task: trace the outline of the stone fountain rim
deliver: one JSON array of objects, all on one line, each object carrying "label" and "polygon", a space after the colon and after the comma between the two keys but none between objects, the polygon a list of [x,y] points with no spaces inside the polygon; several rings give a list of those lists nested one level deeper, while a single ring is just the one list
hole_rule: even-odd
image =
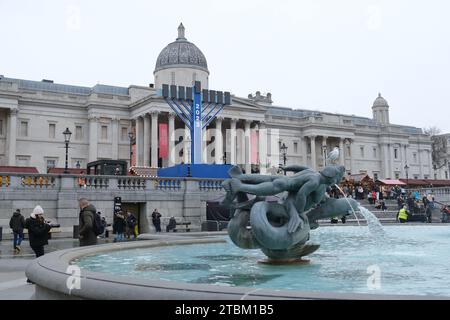
[{"label": "stone fountain rim", "polygon": [[282,290],[240,287],[233,287],[213,285],[187,283],[174,281],[152,280],[81,270],[81,289],[75,289],[70,292],[66,284],[70,275],[66,271],[72,261],[78,258],[106,252],[144,248],[149,248],[178,245],[209,244],[227,242],[222,238],[208,238],[205,239],[160,240],[119,243],[73,248],[49,253],[31,262],[26,271],[26,276],[36,284],[33,299],[85,299],[108,300],[279,300],[322,300],[417,300],[440,299],[449,300],[450,297],[364,294],[321,292]]}]

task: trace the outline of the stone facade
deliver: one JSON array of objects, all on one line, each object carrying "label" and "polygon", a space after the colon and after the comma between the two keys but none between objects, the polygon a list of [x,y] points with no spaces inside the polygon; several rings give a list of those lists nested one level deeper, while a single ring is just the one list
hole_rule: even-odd
[{"label": "stone facade", "polygon": [[[130,145],[129,132],[134,132],[136,147],[136,165],[163,167],[189,162],[190,149],[189,133],[167,104],[159,95],[158,87],[164,82],[180,85],[191,85],[193,80],[201,80],[203,86],[207,88],[209,75],[206,59],[198,48],[186,40],[184,27],[180,24],[177,40],[164,48],[157,60],[154,74],[157,85],[120,87],[101,85],[86,87],[56,84],[49,80],[35,81],[17,79],[0,76],[0,165],[33,166],[44,174],[49,166],[64,167],[65,154],[62,132],[68,127],[72,133],[69,154],[69,167],[85,167],[88,162],[103,159],[130,160]],[[259,92],[246,98],[233,96],[233,103],[225,108],[218,118],[210,124],[203,143],[204,161],[210,163],[228,163],[240,165],[247,172],[273,172],[284,160],[279,148],[283,144],[287,145],[286,164],[301,164],[320,169],[325,165],[324,154],[339,146],[341,154],[340,161],[350,173],[365,172],[377,179],[405,177],[405,165],[409,166],[409,177],[433,178],[431,138],[422,133],[420,128],[391,124],[389,120],[389,104],[380,94],[373,104],[373,119],[362,117],[307,110],[295,110],[274,105],[271,94],[263,95]],[[169,148],[169,157],[159,158],[159,123],[168,124]]]}]

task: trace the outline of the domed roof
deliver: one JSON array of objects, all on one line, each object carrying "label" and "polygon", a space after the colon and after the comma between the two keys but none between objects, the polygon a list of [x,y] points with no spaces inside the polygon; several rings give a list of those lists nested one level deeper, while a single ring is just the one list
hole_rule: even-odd
[{"label": "domed roof", "polygon": [[185,37],[185,29],[182,22],[178,28],[178,37],[175,42],[171,43],[164,48],[158,56],[154,72],[173,67],[185,67],[199,69],[209,73],[205,56],[196,45],[188,41]]},{"label": "domed roof", "polygon": [[377,98],[374,102],[373,107],[389,107],[388,103],[381,95],[381,93],[380,92]]}]

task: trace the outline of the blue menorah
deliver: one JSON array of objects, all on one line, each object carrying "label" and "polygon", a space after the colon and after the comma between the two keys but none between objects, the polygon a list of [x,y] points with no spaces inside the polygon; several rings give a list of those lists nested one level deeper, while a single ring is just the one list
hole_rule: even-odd
[{"label": "blue menorah", "polygon": [[196,81],[194,87],[188,87],[162,84],[162,96],[168,104],[189,129],[191,134],[191,164],[202,164],[202,132],[217,116],[225,106],[231,104],[231,96],[229,92],[216,91],[212,90],[201,89],[201,83]]}]

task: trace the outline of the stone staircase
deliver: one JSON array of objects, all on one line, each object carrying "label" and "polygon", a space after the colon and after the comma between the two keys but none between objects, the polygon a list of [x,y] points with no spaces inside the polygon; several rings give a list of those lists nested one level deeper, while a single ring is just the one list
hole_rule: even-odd
[{"label": "stone staircase", "polygon": [[[396,217],[398,212],[397,201],[395,200],[384,200],[388,210],[384,211],[375,208],[375,205],[370,204],[367,199],[358,201],[361,205],[361,206],[369,210],[379,219],[382,224],[398,224]],[[441,223],[441,215],[440,210],[437,208],[433,211],[432,218],[433,223]],[[347,216],[346,224],[353,225],[357,225],[357,221],[353,215]],[[366,224],[365,218],[361,214],[357,212],[357,216],[361,224]],[[330,225],[330,220],[322,220],[318,222],[321,225]],[[343,225],[342,223],[339,219],[339,224]]]}]

